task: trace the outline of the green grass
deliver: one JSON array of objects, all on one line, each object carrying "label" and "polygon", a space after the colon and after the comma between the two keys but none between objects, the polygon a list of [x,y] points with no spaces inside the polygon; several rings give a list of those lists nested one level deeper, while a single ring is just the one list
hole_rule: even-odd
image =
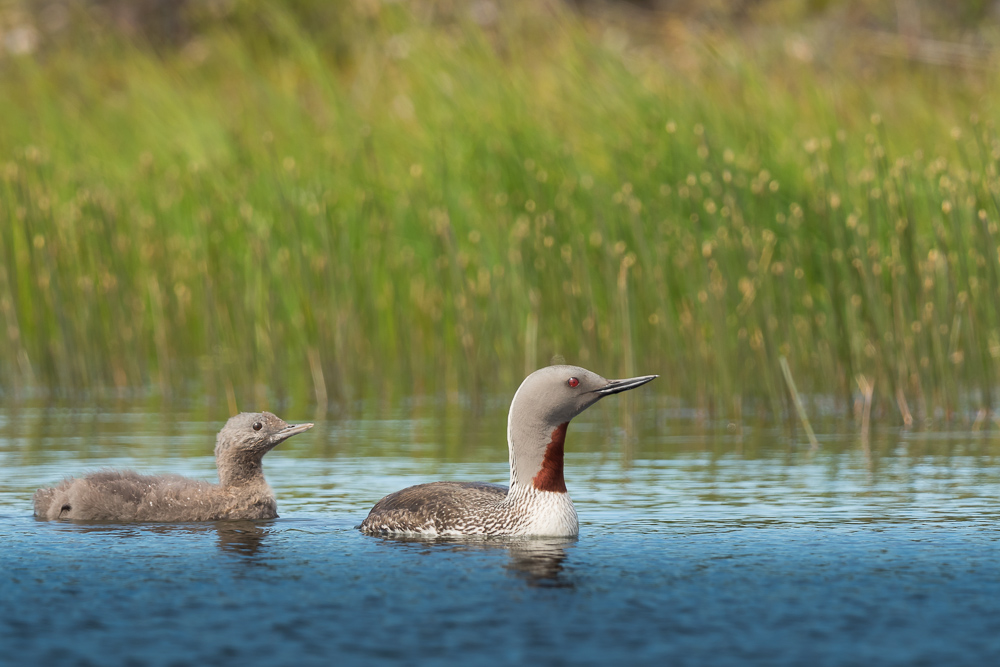
[{"label": "green grass", "polygon": [[[558,355],[609,376],[660,372],[658,390],[723,415],[791,409],[778,359],[785,356],[801,392],[852,401],[860,374],[873,382],[881,415],[898,420],[903,399],[917,418],[993,406],[1000,351],[997,90],[992,72],[931,68],[903,61],[851,59],[849,35],[833,38],[819,27],[765,29],[752,40],[735,32],[697,36],[673,25],[666,47],[555,7],[513,2],[486,28],[436,5],[343,5],[295,15],[258,3],[237,3],[227,16],[203,19],[196,36],[178,48],[127,40],[80,17],[31,55],[0,58],[0,335],[0,385],[6,391],[156,387],[168,394],[191,389],[252,402],[272,393],[305,402],[450,391],[511,393],[525,373]],[[818,53],[813,59],[797,60],[782,45],[804,37]]]}]

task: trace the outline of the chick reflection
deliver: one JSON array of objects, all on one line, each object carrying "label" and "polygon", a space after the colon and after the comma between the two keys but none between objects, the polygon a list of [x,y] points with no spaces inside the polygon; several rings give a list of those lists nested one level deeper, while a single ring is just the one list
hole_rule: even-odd
[{"label": "chick reflection", "polygon": [[218,521],[214,525],[217,534],[219,547],[222,551],[246,557],[257,555],[264,545],[266,539],[270,532],[267,528],[269,523],[239,520],[233,521]]},{"label": "chick reflection", "polygon": [[509,561],[504,567],[508,571],[527,582],[530,586],[570,588],[574,585],[564,568],[564,564],[568,557],[567,549],[575,545],[577,537],[548,538],[536,537],[471,538],[467,537],[455,538],[439,537],[393,536],[380,536],[384,542],[405,547],[420,545],[441,547],[453,551],[488,551],[502,549],[508,551]]},{"label": "chick reflection", "polygon": [[235,520],[182,524],[152,524],[136,523],[122,524],[107,522],[88,522],[78,521],[59,526],[60,530],[82,533],[99,533],[125,539],[143,538],[152,535],[172,536],[195,535],[209,536],[213,531],[216,533],[218,546],[222,551],[246,557],[258,554],[264,546],[270,532],[268,528],[273,522],[269,521]]}]

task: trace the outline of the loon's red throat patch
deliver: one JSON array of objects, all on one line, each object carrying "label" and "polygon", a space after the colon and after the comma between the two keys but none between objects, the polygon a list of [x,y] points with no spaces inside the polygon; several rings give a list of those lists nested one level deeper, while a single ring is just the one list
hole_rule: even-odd
[{"label": "loon's red throat patch", "polygon": [[540,470],[532,480],[534,488],[541,491],[566,492],[566,488],[563,474],[564,444],[568,421],[558,426],[552,433],[550,442],[547,446]]}]

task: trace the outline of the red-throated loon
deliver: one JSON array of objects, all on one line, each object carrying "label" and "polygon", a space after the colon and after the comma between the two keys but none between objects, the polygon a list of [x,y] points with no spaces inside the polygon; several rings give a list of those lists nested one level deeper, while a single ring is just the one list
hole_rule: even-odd
[{"label": "red-throated loon", "polygon": [[509,410],[507,436],[511,471],[509,486],[474,482],[437,482],[410,487],[384,497],[376,504],[359,528],[364,532],[372,534],[576,536],[579,531],[578,517],[565,485],[563,475],[563,452],[566,430],[570,420],[603,397],[638,387],[659,376],[652,375],[620,380],[609,380],[577,366],[558,365],[540,369],[527,377],[516,392]]}]

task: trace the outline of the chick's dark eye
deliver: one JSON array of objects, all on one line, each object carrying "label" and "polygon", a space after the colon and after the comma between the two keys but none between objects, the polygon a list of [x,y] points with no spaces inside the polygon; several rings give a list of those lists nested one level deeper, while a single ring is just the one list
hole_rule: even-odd
[{"label": "chick's dark eye", "polygon": [[568,379],[567,383],[569,387],[574,388],[578,386],[579,385],[579,381],[576,377],[572,377]]},{"label": "chick's dark eye", "polygon": [[263,425],[259,422],[255,422],[252,427],[255,431],[257,431],[261,430],[262,426]]}]

